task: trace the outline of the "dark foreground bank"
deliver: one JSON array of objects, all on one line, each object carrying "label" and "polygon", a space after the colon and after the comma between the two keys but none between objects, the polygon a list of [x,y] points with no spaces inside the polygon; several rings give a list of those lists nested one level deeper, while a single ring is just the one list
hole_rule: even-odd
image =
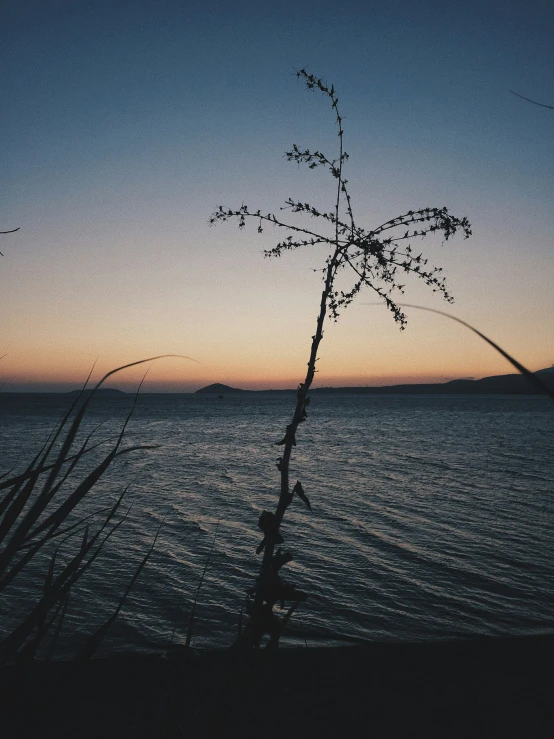
[{"label": "dark foreground bank", "polygon": [[444,737],[554,737],[554,636],[545,636],[426,644],[370,644],[362,647],[284,649],[275,654],[262,653],[242,655],[229,650],[174,654],[167,657],[133,655],[94,660],[84,664],[65,662],[5,668],[1,674],[1,736],[7,739],[14,737],[68,738],[179,737],[339,737],[343,736],[394,737],[429,736]]}]

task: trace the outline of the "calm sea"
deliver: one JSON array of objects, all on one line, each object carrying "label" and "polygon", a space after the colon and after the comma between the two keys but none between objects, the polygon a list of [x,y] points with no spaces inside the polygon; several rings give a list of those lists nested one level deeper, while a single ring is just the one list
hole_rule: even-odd
[{"label": "calm sea", "polygon": [[[293,619],[287,644],[327,645],[364,640],[430,640],[474,635],[529,634],[554,630],[554,406],[548,398],[533,396],[367,396],[313,395],[308,422],[301,426],[292,462],[291,481],[300,480],[313,505],[310,513],[297,498],[289,510],[282,529],[286,546],[295,556],[286,576],[310,595]],[[71,597],[60,647],[65,654],[87,633],[107,619],[161,524],[155,549],[102,649],[143,649],[184,643],[191,607],[215,536],[213,551],[198,598],[194,647],[228,646],[234,639],[246,589],[252,585],[260,562],[254,551],[262,538],[256,524],[261,510],[274,508],[278,489],[277,446],[293,410],[294,394],[249,394],[223,397],[146,394],[140,397],[126,434],[126,444],[157,444],[158,448],[121,456],[98,488],[84,501],[83,514],[101,509],[129,486],[126,497],[129,515]],[[20,469],[40,447],[70,401],[67,395],[1,394],[0,399],[0,474],[14,465]],[[82,429],[99,440],[114,437],[132,403],[131,395],[95,399]],[[41,562],[0,598],[0,624],[5,634],[27,608],[33,587],[41,587]],[[70,555],[72,540],[64,545]]]}]

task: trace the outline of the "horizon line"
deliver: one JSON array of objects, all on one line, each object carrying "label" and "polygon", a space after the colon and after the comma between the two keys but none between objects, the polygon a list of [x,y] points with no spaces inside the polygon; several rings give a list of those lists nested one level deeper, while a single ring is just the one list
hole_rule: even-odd
[{"label": "horizon line", "polygon": [[[409,382],[375,385],[368,384],[346,385],[324,385],[312,387],[310,391],[332,390],[385,389],[389,388],[404,387],[438,386],[456,382],[466,381],[475,382],[493,377],[521,376],[516,372],[510,372],[497,375],[488,375],[478,378],[474,376],[455,377],[436,381]],[[265,392],[296,392],[296,388],[292,387],[284,388],[271,388],[253,389],[234,387],[218,382],[206,385],[193,390],[175,390],[161,389],[145,390],[141,391],[140,395],[160,394],[183,395],[195,394],[212,386],[220,386],[225,393],[236,392],[256,393]],[[5,385],[0,390],[0,394],[57,394],[61,395],[76,394],[83,391],[91,392],[93,388],[80,386],[67,389],[49,389],[43,386],[12,390]],[[100,388],[96,391],[101,393],[110,392],[133,395],[137,389],[125,390],[113,387]],[[554,373],[554,365],[535,371],[540,372],[550,371]],[[213,390],[214,394],[218,394],[218,390]]]}]

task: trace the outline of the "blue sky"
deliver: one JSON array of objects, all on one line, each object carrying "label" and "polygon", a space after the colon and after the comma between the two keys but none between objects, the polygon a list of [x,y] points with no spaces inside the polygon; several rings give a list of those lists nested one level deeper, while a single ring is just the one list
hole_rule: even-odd
[{"label": "blue sky", "polygon": [[[321,2],[315,3],[161,2],[12,2],[4,10],[2,28],[1,218],[2,229],[22,227],[16,235],[2,237],[0,346],[8,353],[0,368],[6,389],[70,389],[99,357],[98,371],[165,351],[194,356],[201,363],[159,362],[149,375],[149,389],[190,390],[214,380],[253,387],[294,386],[302,374],[321,287],[313,271],[326,257],[310,250],[271,263],[260,254],[271,242],[272,234],[240,233],[232,227],[207,228],[208,215],[219,203],[276,210],[289,195],[327,206],[333,186],[319,171],[302,171],[282,157],[292,143],[331,151],[337,142],[332,117],[323,99],[298,85],[293,71],[304,66],[335,84],[345,122],[345,145],[351,156],[348,175],[358,221],[368,228],[412,208],[444,205],[473,222],[473,239],[424,248],[443,267],[457,303],[448,310],[473,323],[534,369],[554,363],[553,174],[554,113],[510,95],[510,89],[542,102],[554,103],[553,3],[549,2]],[[411,313],[409,329],[401,334],[385,311],[363,305],[373,297],[362,295],[336,326],[329,326],[322,349],[320,384],[365,384],[510,372],[506,363],[456,326],[435,316]],[[414,284],[405,300],[442,308],[438,299]]]}]

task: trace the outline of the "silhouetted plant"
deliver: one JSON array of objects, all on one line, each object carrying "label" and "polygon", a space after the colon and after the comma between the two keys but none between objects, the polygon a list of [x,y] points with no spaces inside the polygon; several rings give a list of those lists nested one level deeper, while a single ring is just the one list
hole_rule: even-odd
[{"label": "silhouetted plant", "polygon": [[[330,158],[320,151],[300,148],[295,144],[286,154],[287,159],[312,169],[324,167],[337,182],[333,208],[327,212],[299,199],[289,198],[282,209],[305,215],[325,226],[328,232],[285,222],[274,214],[251,209],[245,203],[236,209],[219,206],[210,219],[211,224],[237,219],[239,229],[243,229],[249,219],[255,221],[260,234],[267,224],[289,233],[271,249],[265,251],[266,257],[275,257],[304,246],[321,246],[327,249],[326,265],[321,269],[324,284],[315,331],[312,339],[306,376],[298,386],[295,410],[282,440],[277,443],[284,448],[277,464],[280,475],[280,494],[275,512],[263,511],[258,524],[264,535],[256,553],[264,552],[259,578],[249,594],[253,598],[246,603],[250,619],[239,639],[239,645],[259,647],[265,635],[269,635],[268,647],[277,647],[283,629],[298,605],[307,595],[279,576],[281,567],[292,560],[292,553],[275,548],[284,541],[280,529],[284,515],[295,494],[310,508],[309,500],[300,481],[291,488],[289,477],[289,465],[299,425],[307,419],[308,393],[314,378],[319,347],[323,337],[323,326],[326,315],[336,321],[341,311],[351,303],[364,286],[372,289],[386,305],[402,330],[406,324],[406,317],[394,299],[395,292],[404,292],[399,276],[412,273],[448,301],[452,301],[439,268],[427,267],[427,259],[412,250],[411,240],[440,232],[446,241],[460,230],[467,238],[471,233],[469,220],[451,215],[446,207],[411,210],[369,230],[360,227],[355,219],[353,207],[343,170],[348,157],[343,148],[343,124],[334,87],[302,69],[295,75],[311,90],[319,90],[329,101],[338,130],[339,147],[336,157]],[[353,280],[344,290],[335,285],[339,273],[350,276]],[[278,602],[283,610],[287,602],[291,604],[281,620],[273,611]]]},{"label": "silhouetted plant", "polygon": [[[119,511],[128,488],[124,489],[114,503],[72,522],[67,518],[79,511],[79,504],[94,488],[117,458],[134,451],[156,448],[152,445],[122,446],[127,425],[133,412],[137,397],[114,443],[99,463],[95,463],[76,482],[75,475],[80,471],[78,466],[94,449],[99,450],[105,442],[94,442],[94,430],[80,443],[76,438],[91,399],[108,377],[128,367],[151,361],[157,357],[132,363],[108,372],[90,392],[84,389],[71,406],[43,447],[22,473],[13,475],[10,471],[0,477],[0,552],[0,596],[11,583],[29,569],[31,564],[41,555],[44,566],[44,580],[26,614],[12,631],[0,643],[0,663],[13,660],[32,659],[53,629],[48,655],[52,654],[62,626],[72,588],[96,560],[105,544],[126,519],[129,509],[121,516]],[[81,647],[78,655],[82,660],[92,655],[113,623],[131,589],[153,550],[153,543],[137,569],[113,614]],[[60,555],[60,548],[68,542],[70,547],[73,540],[73,550]]]}]

